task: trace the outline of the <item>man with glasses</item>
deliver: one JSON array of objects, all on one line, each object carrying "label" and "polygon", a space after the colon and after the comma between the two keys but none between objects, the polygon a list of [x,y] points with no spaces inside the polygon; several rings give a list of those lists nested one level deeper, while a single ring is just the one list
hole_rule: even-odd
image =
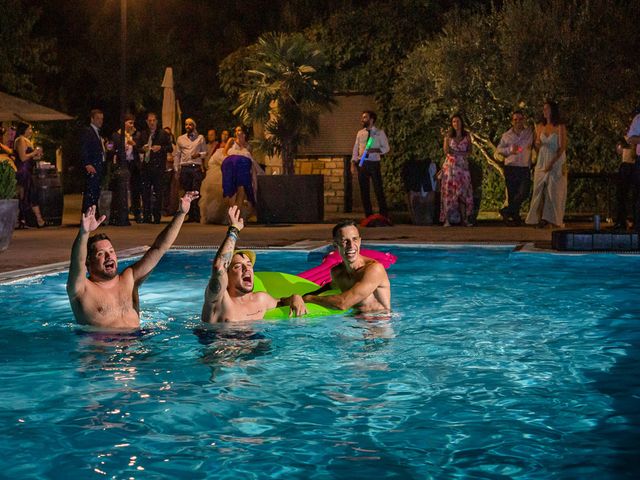
[{"label": "man with glasses", "polygon": [[497,149],[504,158],[504,173],[507,191],[506,206],[499,211],[506,225],[521,225],[520,208],[525,199],[529,196],[531,181],[530,169],[531,165],[531,155],[533,140],[533,130],[525,125],[525,117],[522,111],[515,110],[511,118],[512,128],[503,134]]}]

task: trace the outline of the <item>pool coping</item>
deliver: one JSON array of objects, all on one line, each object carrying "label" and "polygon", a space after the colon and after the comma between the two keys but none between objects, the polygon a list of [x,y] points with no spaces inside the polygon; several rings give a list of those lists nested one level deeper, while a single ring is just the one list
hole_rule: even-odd
[{"label": "pool coping", "polygon": [[[531,254],[549,254],[565,256],[577,256],[611,254],[618,256],[631,256],[638,257],[640,253],[636,251],[622,252],[590,251],[558,251],[536,247],[534,242],[452,242],[446,243],[436,242],[430,243],[378,242],[364,242],[367,247],[381,248],[397,246],[430,249],[484,248],[489,249],[512,248],[513,252]],[[18,269],[0,273],[0,285],[12,284],[29,279],[59,273],[69,269],[69,261],[64,261],[21,269]],[[328,253],[332,248],[331,244],[324,241],[298,241],[284,246],[275,246],[241,245],[242,248],[248,248],[260,251],[302,251]],[[124,260],[143,255],[151,247],[145,246],[130,248],[118,252],[119,259]],[[213,244],[211,245],[174,245],[169,250],[178,251],[213,250],[219,248],[219,245]]]}]

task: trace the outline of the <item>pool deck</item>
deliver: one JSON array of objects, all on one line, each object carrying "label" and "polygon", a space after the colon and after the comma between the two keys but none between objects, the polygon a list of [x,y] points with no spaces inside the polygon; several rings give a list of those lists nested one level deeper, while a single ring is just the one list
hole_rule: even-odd
[{"label": "pool deck", "polygon": [[[414,244],[418,243],[453,244],[531,244],[540,249],[549,249],[551,244],[551,230],[528,227],[508,227],[497,220],[481,220],[478,225],[470,228],[458,227],[445,228],[440,226],[417,226],[409,224],[398,224],[392,227],[361,229],[364,243]],[[68,262],[71,245],[78,231],[80,212],[80,195],[66,195],[65,208],[62,226],[15,231],[9,248],[0,254],[0,274],[62,262]],[[329,216],[324,224],[260,225],[251,223],[242,231],[238,244],[243,247],[264,248],[292,246],[299,248],[313,248],[329,243],[332,225],[343,218],[359,217],[356,213]],[[160,225],[140,224],[132,223],[131,227],[118,227],[110,226],[100,227],[99,231],[109,234],[118,252],[150,245],[171,218],[166,217]],[[226,226],[185,223],[174,245],[210,247],[220,245],[226,230]],[[588,228],[590,224],[583,222],[572,222],[567,224],[567,228]]]}]

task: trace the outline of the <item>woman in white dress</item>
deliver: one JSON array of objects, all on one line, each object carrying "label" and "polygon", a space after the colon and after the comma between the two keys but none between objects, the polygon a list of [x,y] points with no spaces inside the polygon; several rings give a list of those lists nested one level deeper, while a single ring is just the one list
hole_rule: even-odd
[{"label": "woman in white dress", "polygon": [[200,201],[201,219],[201,223],[216,224],[223,224],[226,218],[226,206],[223,198],[222,183],[222,175],[221,166],[224,159],[224,149],[219,146],[209,158],[206,175],[201,185],[201,197]]},{"label": "woman in white dress", "polygon": [[536,125],[534,147],[538,153],[534,176],[534,183],[530,209],[525,223],[543,228],[549,225],[560,228],[564,226],[563,220],[567,194],[566,148],[567,144],[566,126],[560,121],[559,109],[557,103],[549,100],[544,103],[542,122]]}]

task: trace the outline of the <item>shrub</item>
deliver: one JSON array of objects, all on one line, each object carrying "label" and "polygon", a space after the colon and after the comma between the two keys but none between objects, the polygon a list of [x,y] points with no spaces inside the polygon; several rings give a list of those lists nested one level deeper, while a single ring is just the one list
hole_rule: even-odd
[{"label": "shrub", "polygon": [[2,161],[0,164],[0,199],[11,199],[15,198],[16,194],[16,176],[15,172],[8,162]]}]

